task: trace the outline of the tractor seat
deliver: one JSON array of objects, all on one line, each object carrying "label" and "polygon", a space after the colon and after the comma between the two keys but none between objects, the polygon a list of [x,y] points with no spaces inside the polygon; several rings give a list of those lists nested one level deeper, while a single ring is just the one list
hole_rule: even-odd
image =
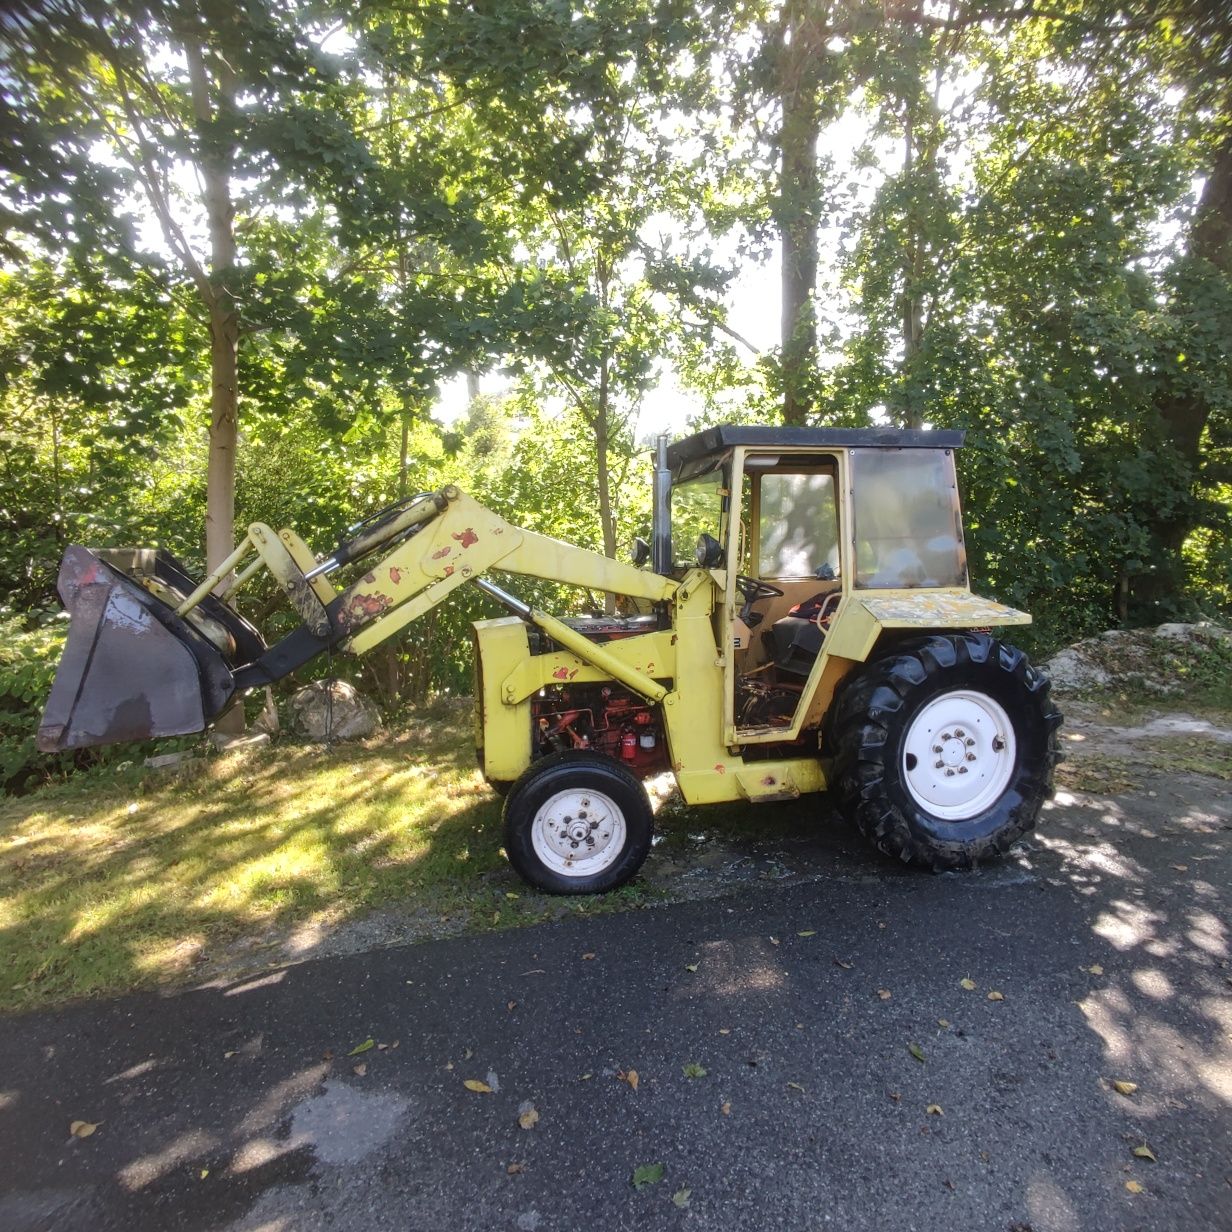
[{"label": "tractor seat", "polygon": [[789,615],[776,620],[771,628],[772,647],[775,664],[781,670],[794,674],[805,676],[810,672],[823,643],[824,635],[816,621]]}]

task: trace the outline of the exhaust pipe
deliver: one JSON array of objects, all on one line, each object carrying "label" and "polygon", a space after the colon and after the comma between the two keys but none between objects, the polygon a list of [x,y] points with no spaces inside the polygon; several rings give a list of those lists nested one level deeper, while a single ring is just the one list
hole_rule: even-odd
[{"label": "exhaust pipe", "polygon": [[656,443],[656,458],[653,478],[652,501],[652,571],[661,575],[670,576],[673,571],[670,511],[671,475],[667,460],[668,435],[664,433],[658,436]]}]

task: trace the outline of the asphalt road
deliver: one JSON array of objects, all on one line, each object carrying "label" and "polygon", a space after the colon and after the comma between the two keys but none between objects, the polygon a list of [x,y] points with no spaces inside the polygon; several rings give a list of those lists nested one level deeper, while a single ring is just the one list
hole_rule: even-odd
[{"label": "asphalt road", "polygon": [[[25,1230],[409,1230],[804,1229],[1014,1232],[1232,1228],[1232,1019],[1227,906],[1232,798],[1217,779],[1176,778],[1116,801],[1062,796],[1039,840],[1007,864],[972,875],[923,876],[887,865],[836,830],[817,837],[818,878],[806,884],[750,886],[724,898],[302,963],[223,987],[129,998],[7,1021],[0,1033],[0,1229]],[[634,1188],[634,1169],[661,1163],[663,1179]],[[88,1138],[69,1135],[72,1120],[99,1124]],[[1139,1084],[1130,1096],[1110,1089],[1112,1079]]]}]

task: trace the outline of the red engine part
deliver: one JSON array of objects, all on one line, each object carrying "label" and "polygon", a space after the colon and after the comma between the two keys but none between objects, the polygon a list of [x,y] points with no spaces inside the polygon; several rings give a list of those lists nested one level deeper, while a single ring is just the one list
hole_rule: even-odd
[{"label": "red engine part", "polygon": [[532,699],[532,715],[537,757],[568,749],[590,749],[618,760],[639,777],[650,777],[670,768],[660,714],[643,699],[617,686],[583,685],[548,688]]}]

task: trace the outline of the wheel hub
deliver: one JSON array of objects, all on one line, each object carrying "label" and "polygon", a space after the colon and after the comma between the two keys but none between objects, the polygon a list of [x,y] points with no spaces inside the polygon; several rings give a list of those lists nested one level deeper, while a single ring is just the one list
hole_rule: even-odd
[{"label": "wheel hub", "polygon": [[543,863],[566,876],[589,877],[605,870],[618,858],[625,845],[626,827],[622,810],[608,797],[600,792],[567,790],[555,794],[540,807],[532,823],[531,836],[535,852]]},{"label": "wheel hub", "polygon": [[904,784],[915,802],[933,815],[944,820],[961,821],[979,815],[1002,795],[1013,773],[1017,756],[1014,730],[1005,709],[986,693],[961,690],[940,695],[924,706],[910,724],[904,738],[902,767]]}]

